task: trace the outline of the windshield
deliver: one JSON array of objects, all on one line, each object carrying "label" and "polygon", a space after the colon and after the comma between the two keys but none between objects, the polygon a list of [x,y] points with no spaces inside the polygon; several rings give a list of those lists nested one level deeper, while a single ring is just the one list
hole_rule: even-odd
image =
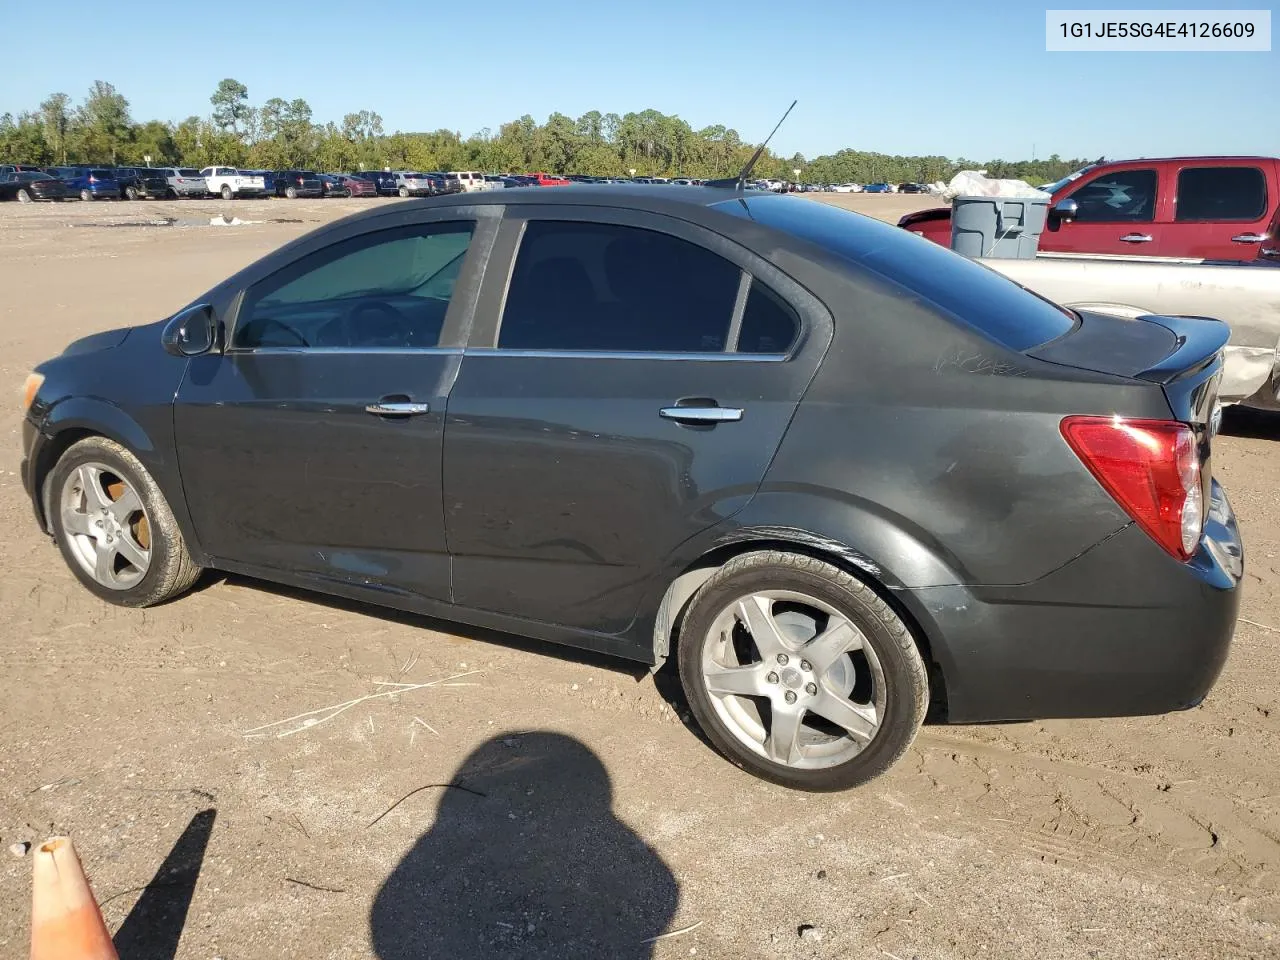
[{"label": "windshield", "polygon": [[1076,315],[988,268],[903,229],[829,205],[778,195],[754,196],[714,203],[718,210],[771,227],[818,246],[905,288],[1011,350],[1024,351],[1068,333],[1075,325]]},{"label": "windshield", "polygon": [[1091,164],[1060,179],[1050,184],[1040,187],[1040,189],[1051,194],[1056,194],[1061,188],[1078,179],[1084,174],[1090,170],[1094,169],[1097,164]]},{"label": "windshield", "polygon": [[199,177],[199,172],[192,168],[180,168],[177,172],[178,175],[184,177]]}]

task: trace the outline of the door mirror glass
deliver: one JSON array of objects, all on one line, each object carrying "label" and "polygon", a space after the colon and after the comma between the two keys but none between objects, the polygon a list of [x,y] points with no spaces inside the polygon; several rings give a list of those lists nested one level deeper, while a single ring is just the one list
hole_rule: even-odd
[{"label": "door mirror glass", "polygon": [[176,356],[189,357],[205,354],[215,349],[218,342],[218,323],[213,308],[206,304],[201,304],[186,309],[174,316],[165,326],[162,335],[162,343],[167,352]]},{"label": "door mirror glass", "polygon": [[1051,212],[1052,216],[1057,219],[1063,221],[1073,220],[1077,217],[1078,211],[1078,203],[1073,199],[1067,198],[1060,201],[1052,207]]}]

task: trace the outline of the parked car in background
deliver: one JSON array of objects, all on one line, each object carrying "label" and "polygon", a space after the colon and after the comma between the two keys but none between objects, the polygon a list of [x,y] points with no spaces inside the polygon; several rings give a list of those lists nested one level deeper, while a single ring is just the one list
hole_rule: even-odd
[{"label": "parked car in background", "polygon": [[444,174],[449,180],[456,180],[459,184],[462,192],[474,192],[487,189],[484,174],[473,171],[449,171]]},{"label": "parked car in background", "polygon": [[566,178],[556,175],[552,175],[542,172],[537,172],[526,175],[529,185],[542,187],[553,186],[562,186],[567,185],[571,182]]},{"label": "parked car in background", "polygon": [[0,164],[0,178],[9,173],[28,172],[44,172],[43,168],[35,165],[19,164]]},{"label": "parked car in background", "polygon": [[64,183],[52,175],[38,171],[22,170],[0,173],[0,200],[14,200],[24,203],[43,201],[61,200],[67,198],[68,192]]},{"label": "parked car in background", "polygon": [[[1058,183],[1053,191],[1048,221],[1039,241],[1039,251],[1050,253],[1165,257],[1222,261],[1280,260],[1280,159],[1269,157],[1184,157],[1100,162]],[[945,246],[951,245],[950,207],[921,211],[901,218],[898,225]]]},{"label": "parked car in background", "polygon": [[363,177],[347,174],[329,174],[325,176],[341,183],[346,191],[346,196],[353,197],[366,197],[378,195],[377,184],[372,180]]},{"label": "parked car in background", "polygon": [[393,196],[398,194],[398,187],[395,173],[388,171],[363,171],[350,174],[351,176],[367,180],[373,183],[379,196]]},{"label": "parked car in background", "polygon": [[115,178],[114,172],[108,169],[98,168],[59,167],[50,169],[58,172],[51,174],[61,179],[70,193],[85,201],[108,199],[119,199],[121,195],[121,186]]},{"label": "parked car in background", "polygon": [[1239,611],[1243,554],[1234,513],[1213,471],[1216,398],[1228,328],[1215,320],[1164,316],[1130,320],[1062,309],[975,263],[866,217],[797,198],[715,188],[610,189],[585,185],[573,190],[470,195],[381,207],[326,225],[227,278],[167,320],[93,335],[37,367],[25,384],[21,476],[34,513],[76,579],[100,600],[137,608],[183,594],[207,566],[660,665],[674,657],[688,706],[712,743],[734,763],[760,777],[808,790],[846,789],[884,773],[906,754],[929,708],[950,722],[1164,713],[1198,705],[1222,671]]},{"label": "parked car in background", "polygon": [[318,173],[311,171],[290,169],[275,171],[272,178],[274,196],[291,199],[306,198],[319,198],[325,195],[324,184]]},{"label": "parked car in background", "polygon": [[351,196],[351,192],[347,186],[343,178],[335,175],[325,174],[317,174],[320,180],[323,188],[323,197],[345,198]]},{"label": "parked car in background", "polygon": [[202,198],[207,196],[209,192],[207,181],[196,168],[184,168],[171,167],[167,168],[157,168],[157,172],[165,177],[171,196],[175,198]]},{"label": "parked car in background", "polygon": [[199,174],[205,177],[209,193],[219,196],[224,200],[243,197],[259,197],[265,195],[267,189],[265,179],[262,175],[253,175],[240,171],[232,167],[216,166],[203,168]]},{"label": "parked car in background", "polygon": [[506,185],[504,176],[497,174],[487,174],[483,176],[488,188],[489,189],[504,189]]},{"label": "parked car in background", "polygon": [[838,193],[857,193],[862,192],[863,188],[860,184],[850,182],[832,186],[832,191]]},{"label": "parked car in background", "polygon": [[461,182],[454,178],[449,178],[445,172],[434,171],[425,175],[431,180],[432,196],[449,195],[462,192]]},{"label": "parked car in background", "polygon": [[431,177],[424,173],[412,171],[398,171],[395,175],[398,195],[403,198],[432,196],[436,191],[436,187]]},{"label": "parked car in background", "polygon": [[873,183],[865,185],[862,192],[869,193],[890,193],[894,192],[892,187],[886,183]]},{"label": "parked car in background", "polygon": [[115,167],[114,172],[124,198],[129,200],[148,199],[165,199],[171,195],[167,176],[161,171],[149,168],[129,167]]},{"label": "parked car in background", "polygon": [[927,192],[923,185],[915,182],[906,182],[898,185],[897,192],[905,194],[918,194]]}]

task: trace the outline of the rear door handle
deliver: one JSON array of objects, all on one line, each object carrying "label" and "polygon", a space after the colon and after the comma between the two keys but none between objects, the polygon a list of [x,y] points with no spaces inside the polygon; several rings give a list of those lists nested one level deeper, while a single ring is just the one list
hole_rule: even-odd
[{"label": "rear door handle", "polygon": [[365,406],[365,412],[378,416],[409,417],[428,413],[430,409],[429,404],[416,402],[398,402],[381,401]]},{"label": "rear door handle", "polygon": [[689,406],[678,405],[661,408],[659,413],[662,417],[680,422],[716,424],[716,423],[741,421],[744,412],[742,408],[724,407],[713,405]]},{"label": "rear door handle", "polygon": [[1135,243],[1140,243],[1151,242],[1153,238],[1150,235],[1134,233],[1130,233],[1119,238],[1122,242]]},{"label": "rear door handle", "polygon": [[1243,243],[1259,243],[1267,239],[1266,235],[1260,234],[1250,233],[1248,234],[1240,234],[1231,238],[1232,242]]}]

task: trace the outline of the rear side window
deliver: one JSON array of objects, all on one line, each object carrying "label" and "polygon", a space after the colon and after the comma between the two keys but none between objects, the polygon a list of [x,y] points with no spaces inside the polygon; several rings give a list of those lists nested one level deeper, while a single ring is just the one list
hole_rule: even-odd
[{"label": "rear side window", "polygon": [[436,346],[455,284],[471,238],[471,222],[453,222],[387,230],[341,242],[294,263],[256,284],[247,292],[237,320],[234,341],[236,347],[411,348]]},{"label": "rear side window", "polygon": [[800,325],[799,318],[793,308],[774,292],[757,279],[752,278],[739,333],[737,352],[752,354],[783,354],[788,352],[798,334]]},{"label": "rear side window", "polygon": [[1179,172],[1175,216],[1176,221],[1254,221],[1262,218],[1267,209],[1267,193],[1265,177],[1261,169],[1250,167],[1200,167],[1183,169]]},{"label": "rear side window", "polygon": [[[714,204],[715,209],[779,230],[823,249],[908,290],[1007,348],[1021,352],[1066,334],[1076,325],[1074,315],[993,271],[906,230],[829,205],[793,197],[760,193]],[[748,333],[744,316],[743,337]]]},{"label": "rear side window", "polygon": [[725,350],[741,275],[739,267],[700,246],[664,233],[622,225],[559,221],[531,221],[526,225],[505,304],[498,344],[499,348],[568,351],[691,353],[719,352]]},{"label": "rear side window", "polygon": [[1073,191],[1069,196],[1079,205],[1075,220],[1080,223],[1097,222],[1151,222],[1155,216],[1158,175],[1154,169],[1120,171],[1100,176]]}]

